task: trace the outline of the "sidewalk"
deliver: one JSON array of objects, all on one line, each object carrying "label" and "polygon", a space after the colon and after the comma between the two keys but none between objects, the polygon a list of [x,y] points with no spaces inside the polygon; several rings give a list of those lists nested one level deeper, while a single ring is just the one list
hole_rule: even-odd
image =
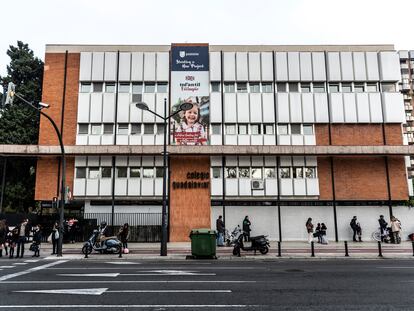
[{"label": "sidewalk", "polygon": [[[344,242],[332,242],[328,245],[314,244],[314,251],[315,257],[311,257],[311,245],[305,242],[291,241],[281,243],[281,257],[278,257],[278,243],[275,241],[270,241],[270,252],[266,255],[261,255],[258,251],[256,256],[251,252],[241,252],[241,258],[255,259],[262,260],[280,258],[356,258],[375,259],[379,258],[378,242],[348,242],[348,247],[349,257],[345,257],[345,251]],[[130,253],[122,256],[123,259],[172,259],[181,260],[186,258],[186,256],[191,255],[191,242],[172,242],[168,244],[168,256],[164,257],[160,257],[160,243],[128,243]],[[400,244],[381,244],[383,258],[404,259],[413,258],[413,246],[411,241],[405,241]],[[83,243],[63,244],[63,256],[72,259],[80,259],[84,257],[81,251]],[[220,259],[241,259],[232,254],[233,247],[217,247],[217,257]],[[118,258],[118,255],[107,254],[103,255],[94,252],[88,257],[92,259],[109,259]],[[52,247],[51,243],[42,243],[41,250],[41,254],[46,255],[50,254]],[[48,256],[47,259],[57,258],[55,256]]]}]

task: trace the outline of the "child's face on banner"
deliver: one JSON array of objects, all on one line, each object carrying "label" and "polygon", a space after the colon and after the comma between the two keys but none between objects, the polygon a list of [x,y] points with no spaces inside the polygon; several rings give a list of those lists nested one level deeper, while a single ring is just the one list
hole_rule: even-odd
[{"label": "child's face on banner", "polygon": [[194,105],[191,109],[186,111],[185,114],[185,118],[187,122],[187,125],[192,125],[196,123],[198,119],[198,108]]}]

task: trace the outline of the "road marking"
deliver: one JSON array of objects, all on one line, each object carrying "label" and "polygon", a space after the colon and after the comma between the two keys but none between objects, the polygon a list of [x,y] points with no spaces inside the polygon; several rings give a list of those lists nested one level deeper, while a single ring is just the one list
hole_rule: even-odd
[{"label": "road marking", "polygon": [[19,276],[24,275],[41,270],[45,269],[49,267],[57,265],[63,263],[68,262],[65,260],[60,260],[58,261],[57,261],[40,266],[28,269],[28,270],[21,271],[16,273],[5,275],[1,277],[0,276],[0,281],[5,281],[9,279],[14,278]]},{"label": "road marking", "polygon": [[24,309],[39,308],[43,309],[48,308],[46,309],[54,308],[52,309],[67,308],[86,308],[84,309],[93,308],[120,308],[124,309],[128,308],[190,308],[194,309],[203,308],[225,308],[223,309],[230,308],[250,308],[254,307],[258,308],[263,306],[255,305],[90,305],[86,304],[84,305],[0,305],[0,309],[17,309],[15,308]]},{"label": "road marking", "polygon": [[[62,280],[50,281],[44,281],[38,280],[40,281],[6,281],[0,282],[0,286],[4,284],[78,284],[82,283],[86,284],[113,283],[257,283],[257,281],[241,281],[213,280],[176,280],[118,280],[93,280],[89,281],[85,280],[63,281]],[[2,280],[0,277],[0,281]]]},{"label": "road marking", "polygon": [[229,290],[113,290],[109,291],[106,291],[106,293],[230,293],[233,291]]},{"label": "road marking", "polygon": [[13,268],[16,266],[0,266],[1,269],[9,268]]},{"label": "road marking", "polygon": [[385,266],[381,267],[377,267],[375,268],[382,269],[414,269],[414,266]]},{"label": "road marking", "polygon": [[122,265],[135,265],[140,264],[142,263],[131,262],[127,262],[121,261],[119,262],[106,262],[107,264]]},{"label": "road marking", "polygon": [[99,274],[56,274],[59,276],[66,276],[83,277],[116,277],[121,274],[119,273],[103,273]]},{"label": "road marking", "polygon": [[33,260],[25,260],[25,262],[30,263],[34,263],[39,261],[40,260],[36,260],[32,259]]},{"label": "road marking", "polygon": [[86,289],[62,289],[40,290],[27,290],[13,291],[19,293],[28,293],[51,294],[60,294],[81,295],[101,295],[104,293],[231,293],[231,290],[114,290],[108,291],[108,288],[88,288]]},{"label": "road marking", "polygon": [[120,274],[123,276],[214,276],[217,274],[213,273],[140,273],[136,274]]},{"label": "road marking", "polygon": [[24,262],[22,263],[13,263],[13,265],[26,265],[28,264]]}]

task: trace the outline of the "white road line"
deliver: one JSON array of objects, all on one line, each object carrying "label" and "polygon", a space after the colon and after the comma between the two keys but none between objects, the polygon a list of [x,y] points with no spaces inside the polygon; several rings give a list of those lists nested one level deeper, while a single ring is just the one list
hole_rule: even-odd
[{"label": "white road line", "polygon": [[118,262],[106,262],[107,264],[122,265],[138,265],[142,263],[132,262],[128,262],[120,261]]},{"label": "white road line", "polygon": [[61,289],[39,290],[25,290],[13,291],[19,293],[26,293],[49,294],[57,294],[62,295],[60,294],[79,295],[92,295],[97,296],[101,295],[105,293],[231,293],[231,290],[114,290],[108,291],[108,288],[90,288],[82,289],[76,288],[78,289]]},{"label": "white road line", "polygon": [[84,305],[0,305],[0,309],[15,309],[17,308],[21,309],[42,308],[48,308],[48,309],[52,308],[56,309],[67,308],[86,308],[84,309],[91,308],[124,308],[122,309],[131,308],[190,308],[194,309],[201,308],[241,308],[262,307],[258,305],[90,305],[86,304]]},{"label": "white road line", "polygon": [[379,266],[381,267],[377,267],[375,268],[382,269],[414,269],[414,266],[381,266],[383,267]]},{"label": "white road line", "polygon": [[13,263],[13,265],[26,265],[28,264],[24,262],[22,263]]},{"label": "white road line", "polygon": [[1,269],[8,268],[15,268],[15,266],[0,266]]},{"label": "white road line", "polygon": [[109,291],[106,291],[106,293],[230,293],[233,291],[229,290],[113,290]]},{"label": "white road line", "polygon": [[[44,281],[38,280],[40,281],[6,281],[0,282],[0,286],[4,284],[78,284],[82,283],[86,284],[117,283],[257,283],[257,281],[241,281],[219,280],[161,280],[118,280],[94,280],[88,281],[84,280],[64,281],[60,280],[52,281]],[[0,281],[2,281],[1,277]]]},{"label": "white road line", "polygon": [[138,274],[121,274],[121,276],[214,276],[217,274],[213,273],[142,273]]},{"label": "white road line", "polygon": [[31,260],[25,260],[24,262],[30,263],[34,263],[40,261],[38,260],[33,259]]},{"label": "white road line", "polygon": [[62,276],[83,277],[116,277],[121,274],[119,273],[103,273],[99,274],[57,274],[58,276]]},{"label": "white road line", "polygon": [[58,261],[57,261],[40,266],[28,269],[28,270],[21,271],[16,273],[5,275],[1,277],[0,276],[0,281],[2,282],[7,280],[13,278],[23,275],[24,275],[41,270],[45,269],[49,267],[57,265],[68,261],[64,260],[60,260]]}]

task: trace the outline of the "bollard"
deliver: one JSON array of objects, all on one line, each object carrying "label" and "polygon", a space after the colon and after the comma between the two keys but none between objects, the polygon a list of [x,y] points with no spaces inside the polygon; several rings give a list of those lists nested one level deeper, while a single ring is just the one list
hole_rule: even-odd
[{"label": "bollard", "polygon": [[348,245],[347,241],[344,241],[345,249],[345,257],[349,257],[348,246]]},{"label": "bollard", "polygon": [[414,257],[414,241],[412,241],[413,255]]},{"label": "bollard", "polygon": [[[278,241],[278,257],[281,257],[281,243],[282,242]],[[413,249],[414,247],[414,241],[413,243]],[[414,254],[413,255],[414,257]]]},{"label": "bollard", "polygon": [[381,243],[382,242],[378,241],[378,250],[379,254],[378,257],[383,257],[382,252],[382,248]]},{"label": "bollard", "polygon": [[311,257],[315,257],[314,247],[314,243],[312,240],[311,245]]},{"label": "bollard", "polygon": [[122,258],[122,255],[123,249],[121,245],[118,258]]}]

